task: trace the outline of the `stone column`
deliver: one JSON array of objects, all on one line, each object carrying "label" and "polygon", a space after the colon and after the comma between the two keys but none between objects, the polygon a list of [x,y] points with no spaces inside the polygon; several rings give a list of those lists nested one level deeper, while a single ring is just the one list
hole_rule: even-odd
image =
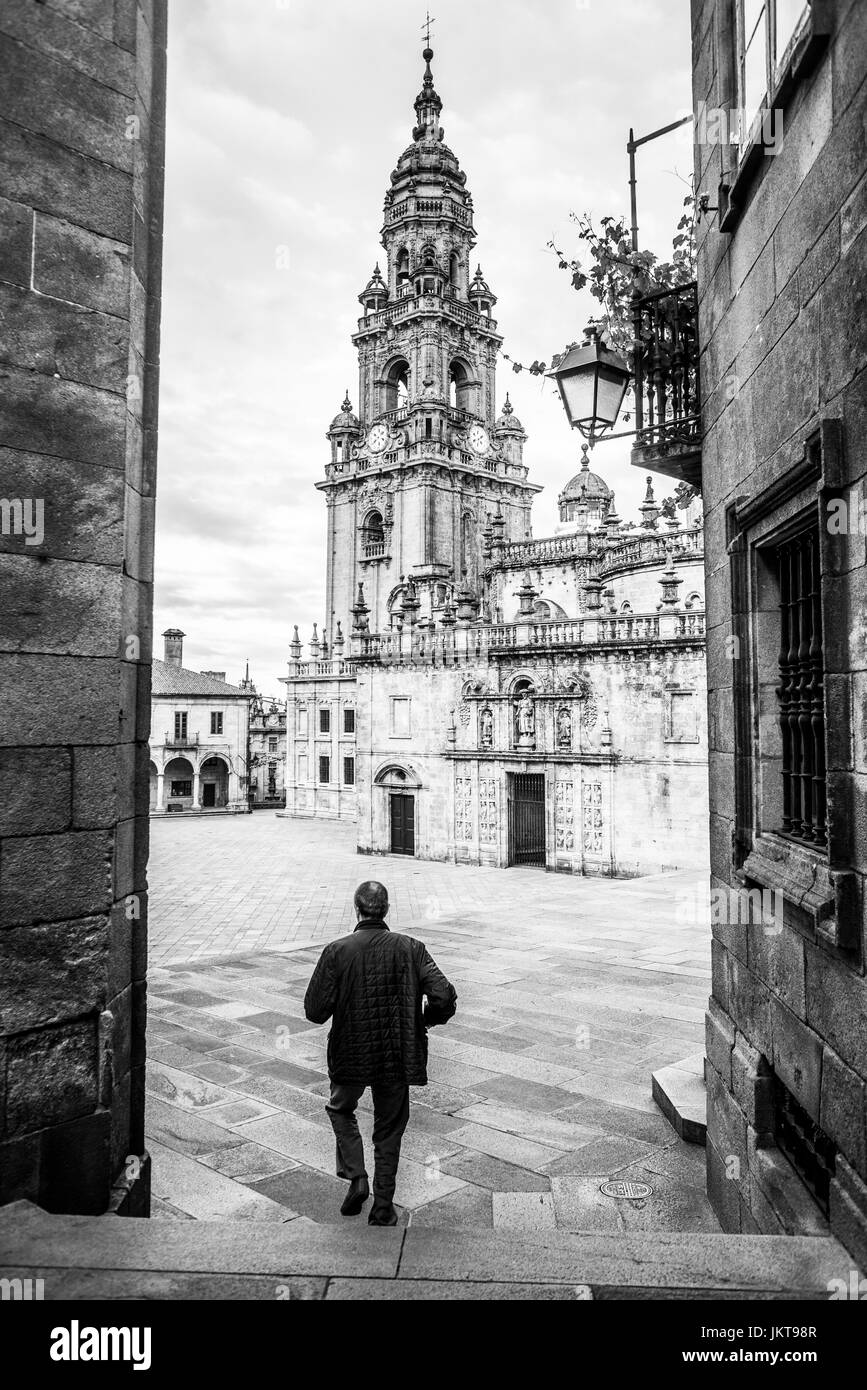
[{"label": "stone column", "polygon": [[164,772],[160,771],[157,776],[156,808],[160,810],[164,809]]},{"label": "stone column", "polygon": [[200,772],[197,767],[194,771],[192,792],[193,794],[193,809],[199,808],[200,803]]},{"label": "stone column", "polygon": [[165,93],[165,0],[101,0],[97,3],[0,5],[0,67],[6,75],[0,96],[0,318],[15,327],[1,347],[4,408],[0,425],[4,496],[31,502],[42,524],[30,534],[0,535],[3,617],[0,641],[0,1147],[0,1203],[25,1197],[54,1212],[149,1211],[149,1161],[144,1151],[144,1062],[153,524],[155,496]]}]

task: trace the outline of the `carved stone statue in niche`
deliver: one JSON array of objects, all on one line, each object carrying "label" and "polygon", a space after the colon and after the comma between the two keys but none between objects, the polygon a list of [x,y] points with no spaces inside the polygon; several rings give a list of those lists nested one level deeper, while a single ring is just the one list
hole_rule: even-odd
[{"label": "carved stone statue in niche", "polygon": [[572,716],[571,711],[567,706],[563,706],[558,709],[556,717],[556,746],[558,750],[572,751]]},{"label": "carved stone statue in niche", "polygon": [[479,745],[481,749],[491,749],[493,746],[493,716],[492,711],[486,707],[481,710],[479,718]]},{"label": "carved stone statue in niche", "polygon": [[525,691],[518,700],[516,707],[516,722],[517,744],[519,748],[531,749],[535,747],[535,711],[534,702],[531,695]]}]

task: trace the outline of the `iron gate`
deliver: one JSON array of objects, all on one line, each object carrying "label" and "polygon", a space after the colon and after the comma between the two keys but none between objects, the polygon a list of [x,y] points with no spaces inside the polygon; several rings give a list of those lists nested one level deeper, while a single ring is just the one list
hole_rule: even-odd
[{"label": "iron gate", "polygon": [[508,824],[509,832],[509,865],[545,865],[546,856],[545,833],[545,774],[509,774]]}]

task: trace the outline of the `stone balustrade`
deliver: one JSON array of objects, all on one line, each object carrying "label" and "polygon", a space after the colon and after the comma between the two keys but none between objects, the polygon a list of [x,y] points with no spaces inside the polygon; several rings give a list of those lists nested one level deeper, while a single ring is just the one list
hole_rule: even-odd
[{"label": "stone balustrade", "polygon": [[630,533],[611,544],[603,529],[588,537],[576,534],[507,543],[496,549],[492,557],[492,566],[502,569],[515,569],[580,558],[590,558],[600,563],[599,577],[606,577],[622,569],[631,569],[641,565],[666,564],[670,546],[675,560],[703,558],[703,532],[691,529],[656,533]]}]

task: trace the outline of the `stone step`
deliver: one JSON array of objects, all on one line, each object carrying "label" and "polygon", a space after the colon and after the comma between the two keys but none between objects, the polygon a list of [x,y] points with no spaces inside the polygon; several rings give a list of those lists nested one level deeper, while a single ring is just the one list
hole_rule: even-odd
[{"label": "stone step", "polygon": [[371,1229],[362,1221],[320,1226],[302,1217],[279,1225],[251,1221],[217,1222],[50,1215],[25,1201],[0,1209],[0,1278],[43,1278],[45,1299],[193,1298],[408,1299],[489,1298],[610,1299],[640,1298],[695,1299],[827,1299],[835,1279],[849,1286],[854,1263],[834,1238],[681,1234],[588,1234],[547,1231],[539,1234],[426,1228]]},{"label": "stone step", "polygon": [[704,1054],[697,1053],[678,1062],[652,1072],[652,1095],[657,1104],[683,1141],[705,1146],[706,1141],[706,1090],[704,1076]]}]

